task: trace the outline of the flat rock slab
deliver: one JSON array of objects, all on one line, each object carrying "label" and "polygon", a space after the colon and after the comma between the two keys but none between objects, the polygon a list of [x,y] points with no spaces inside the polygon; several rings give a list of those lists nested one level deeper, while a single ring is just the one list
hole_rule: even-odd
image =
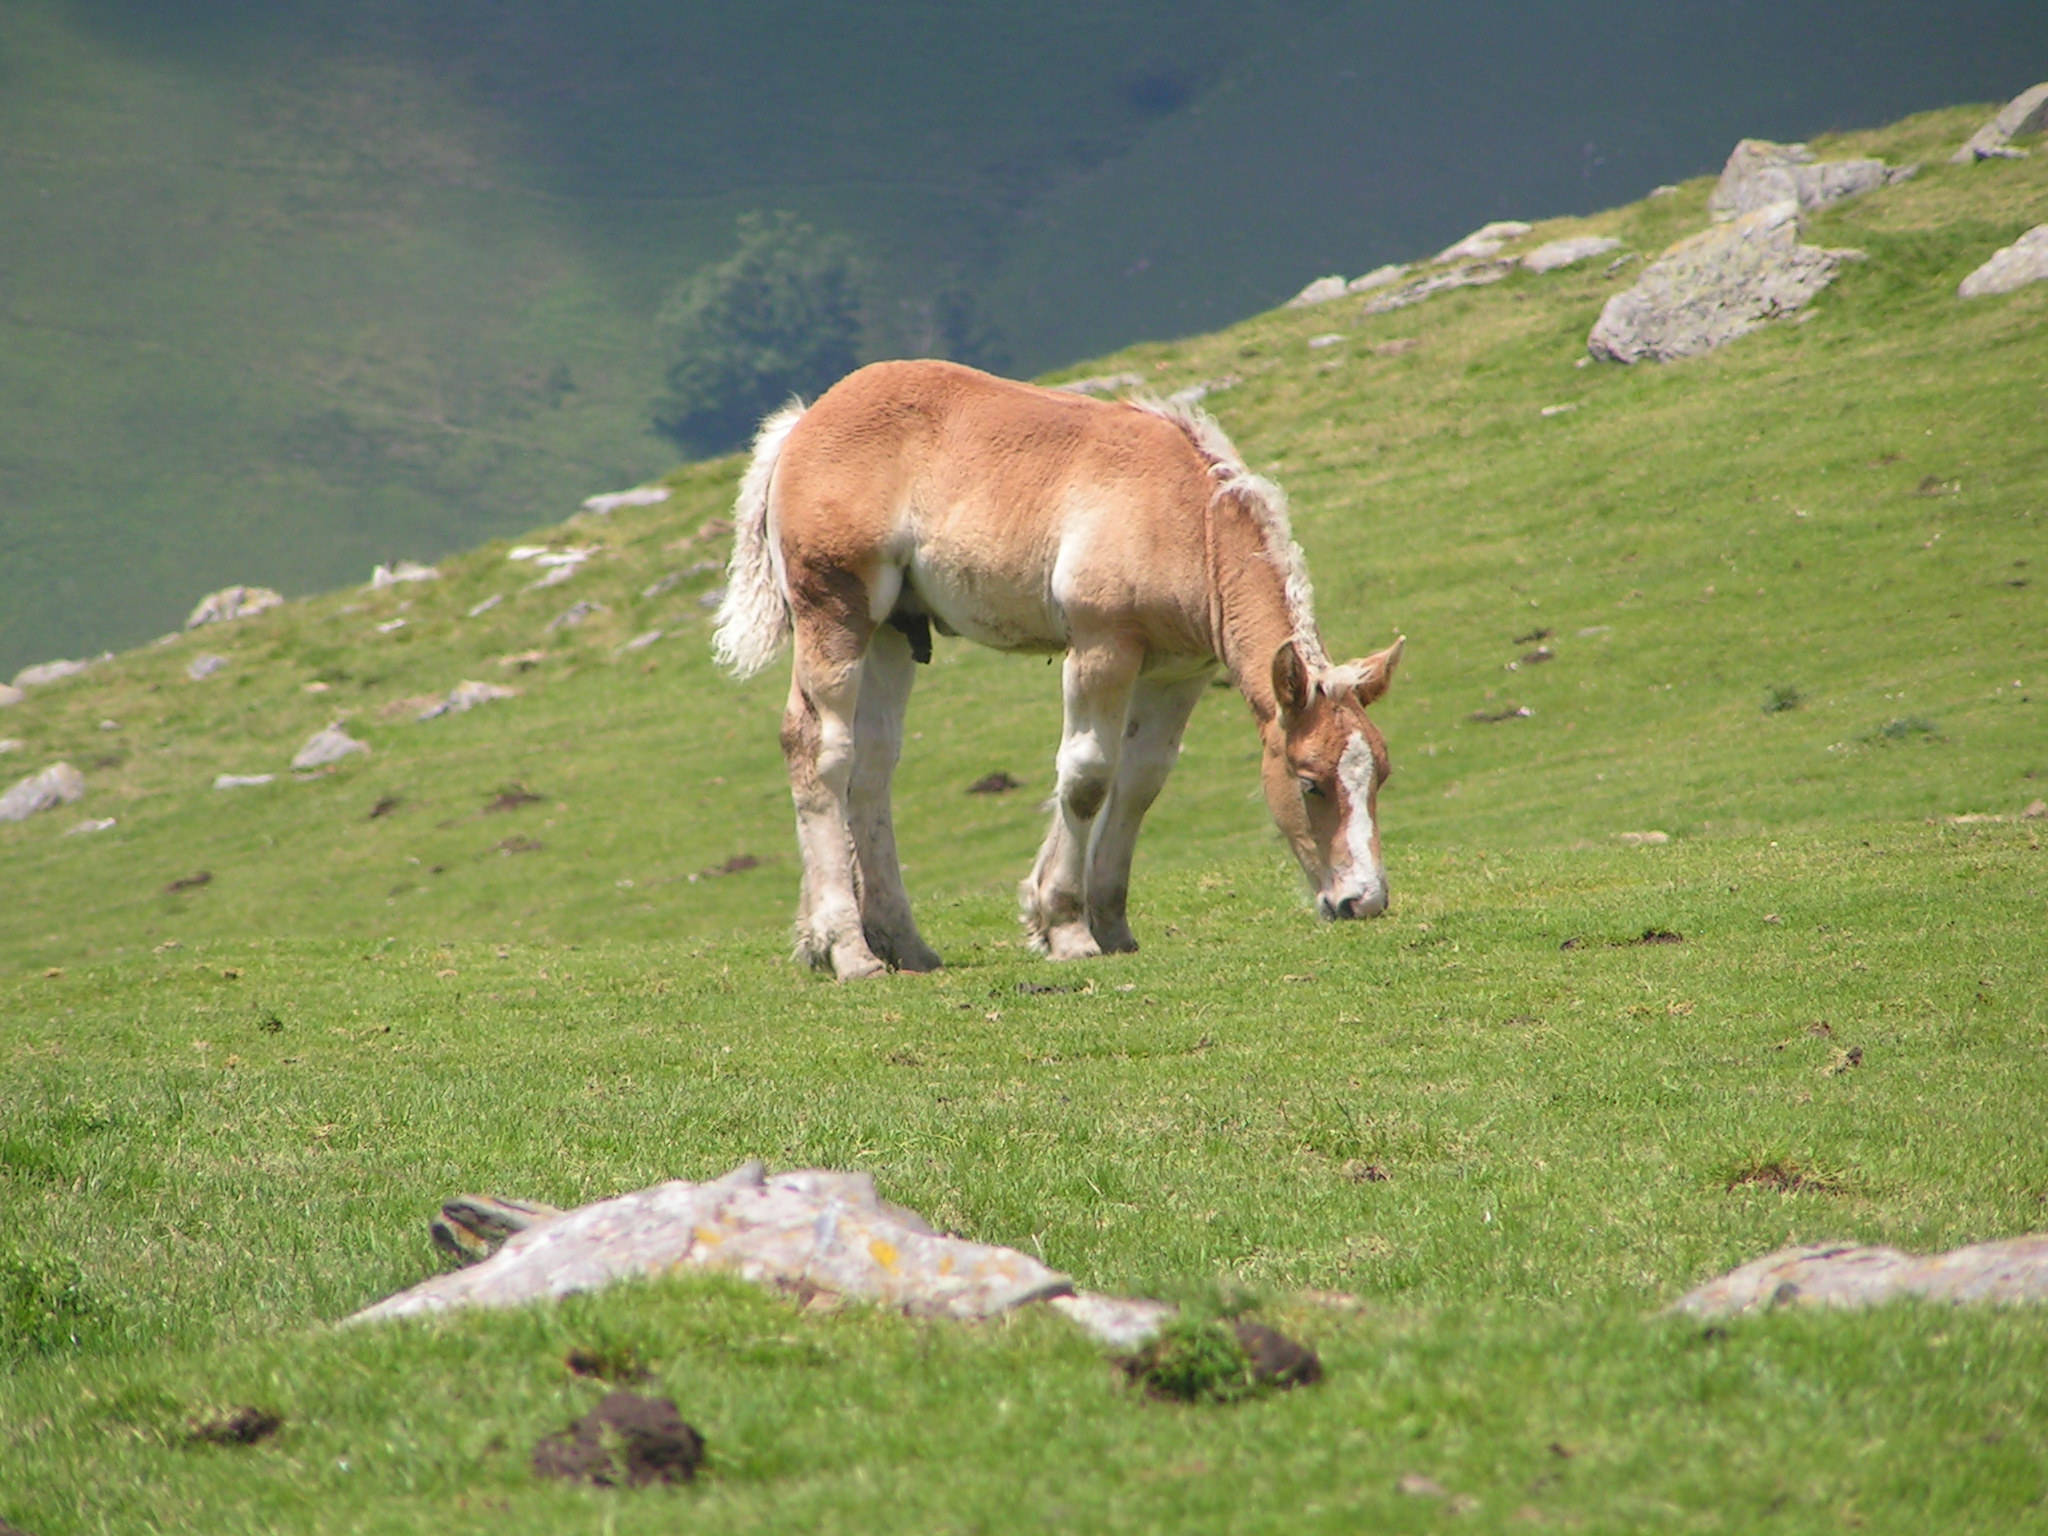
[{"label": "flat rock slab", "polygon": [[2042,82],[2019,94],[1988,121],[1951,158],[1951,163],[1966,164],[1990,158],[2018,158],[2027,152],[2010,147],[2013,138],[2048,131],[2048,82]]},{"label": "flat rock slab", "polygon": [[1617,238],[1601,236],[1579,236],[1550,241],[1523,255],[1519,261],[1527,271],[1540,274],[1564,268],[1620,248],[1622,242]]},{"label": "flat rock slab", "polygon": [[1931,1256],[1915,1256],[1893,1248],[1850,1245],[1818,1245],[1788,1248],[1752,1262],[1686,1293],[1670,1310],[1703,1318],[1716,1318],[1794,1306],[1854,1309],[1906,1297],[1954,1303],[2011,1303],[2048,1301],[2048,1233],[1974,1245]]},{"label": "flat rock slab", "polygon": [[1707,205],[1711,216],[1719,221],[1731,220],[1782,201],[1793,201],[1802,212],[1811,212],[1913,175],[1918,167],[1890,168],[1881,160],[1865,158],[1820,163],[1805,144],[1783,144],[1747,138],[1737,144]]},{"label": "flat rock slab", "polygon": [[760,1163],[749,1163],[709,1183],[672,1182],[578,1208],[519,1230],[489,1260],[434,1278],[355,1314],[355,1321],[412,1316],[466,1307],[508,1307],[599,1289],[617,1280],[691,1270],[725,1273],[808,1298],[821,1293],[873,1301],[914,1315],[973,1320],[993,1317],[1027,1303],[1074,1292],[1068,1277],[1017,1251],[939,1234],[913,1213],[879,1199],[869,1175],[808,1170],[768,1176]]},{"label": "flat rock slab", "polygon": [[18,782],[0,796],[0,823],[22,821],[37,813],[81,800],[87,790],[83,776],[68,762],[59,762]]},{"label": "flat rock slab", "polygon": [[202,598],[185,622],[184,629],[189,630],[206,625],[255,616],[284,603],[282,595],[271,589],[241,585],[233,585],[209,594]]},{"label": "flat rock slab", "polygon": [[1703,354],[1770,321],[1800,309],[1834,280],[1842,261],[1861,258],[1859,252],[1819,248],[1799,242],[1798,204],[1786,199],[1681,240],[1648,267],[1635,285],[1607,302],[1588,339],[1592,356],[1617,362],[1664,361]]},{"label": "flat rock slab", "polygon": [[333,764],[349,756],[370,751],[367,744],[351,737],[337,724],[325,728],[311,736],[291,761],[291,767],[297,770],[308,770]]},{"label": "flat rock slab", "polygon": [[2048,223],[2027,231],[2012,245],[2002,248],[1964,279],[1959,286],[1958,295],[1965,299],[2003,294],[2035,282],[2048,280]]}]

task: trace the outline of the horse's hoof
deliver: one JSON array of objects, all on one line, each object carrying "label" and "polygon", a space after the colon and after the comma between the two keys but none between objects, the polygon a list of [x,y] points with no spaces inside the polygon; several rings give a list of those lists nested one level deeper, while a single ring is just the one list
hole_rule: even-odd
[{"label": "horse's hoof", "polygon": [[1046,935],[1046,952],[1049,958],[1056,961],[1074,960],[1098,956],[1102,951],[1093,935],[1084,924],[1070,924],[1051,928]]},{"label": "horse's hoof", "polygon": [[926,973],[943,968],[943,960],[935,951],[925,946],[920,946],[915,949],[899,953],[895,958],[897,970],[908,973]]},{"label": "horse's hoof", "polygon": [[836,947],[832,954],[832,969],[837,981],[847,982],[881,976],[887,973],[886,965],[863,945]]}]

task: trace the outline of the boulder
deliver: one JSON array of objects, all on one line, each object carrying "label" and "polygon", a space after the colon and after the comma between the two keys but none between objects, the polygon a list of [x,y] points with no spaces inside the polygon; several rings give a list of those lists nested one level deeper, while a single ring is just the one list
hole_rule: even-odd
[{"label": "boulder", "polygon": [[27,696],[22,688],[9,684],[0,683],[0,707],[6,707],[18,704]]},{"label": "boulder", "polygon": [[594,495],[581,502],[582,510],[600,516],[608,515],[615,510],[622,508],[656,505],[667,501],[671,494],[669,488],[662,486],[646,486],[620,492]]},{"label": "boulder", "polygon": [[1795,312],[1832,282],[1842,261],[1861,258],[1860,252],[1819,248],[1799,243],[1798,204],[1787,199],[1679,241],[1648,267],[1634,286],[1608,300],[1588,339],[1593,357],[1620,362],[1658,361],[1703,354],[1778,317]]},{"label": "boulder", "polygon": [[184,628],[190,630],[205,625],[254,616],[282,604],[284,600],[281,594],[267,588],[236,585],[221,589],[203,597],[186,621]]},{"label": "boulder", "polygon": [[436,568],[409,561],[400,561],[393,565],[378,564],[374,569],[369,585],[371,590],[379,590],[402,584],[438,580],[440,573]]},{"label": "boulder", "polygon": [[2048,280],[2048,223],[2030,229],[2011,245],[2001,249],[1960,282],[1957,295],[1966,299],[2006,293],[2031,283]]},{"label": "boulder", "polygon": [[58,762],[36,774],[23,779],[0,796],[0,823],[19,822],[39,812],[79,801],[87,791],[83,776],[67,762]]},{"label": "boulder", "polygon": [[[593,601],[586,600],[578,602],[546,624],[545,630],[551,632],[561,628],[572,628],[578,626],[595,614],[604,611],[604,605]],[[573,569],[573,567],[563,567],[559,569]]]},{"label": "boulder", "polygon": [[1864,158],[1820,163],[1806,145],[1746,139],[1737,144],[1707,205],[1712,218],[1725,222],[1790,199],[1803,212],[1812,212],[1841,200],[1913,176],[1919,167],[1888,168],[1882,160]]},{"label": "boulder", "polygon": [[22,690],[45,686],[81,674],[95,663],[90,659],[60,660],[28,666],[17,673],[14,679],[14,689]]},{"label": "boulder", "polygon": [[2048,1301],[2048,1234],[2033,1235],[1973,1245],[1930,1256],[1915,1256],[1892,1248],[1837,1244],[1811,1245],[1784,1249],[1742,1266],[1685,1294],[1669,1310],[1706,1319],[1791,1307],[1860,1308],[1906,1297],[1949,1303],[1981,1302],[2004,1303]]},{"label": "boulder", "polygon": [[1473,260],[1487,260],[1497,256],[1507,243],[1530,232],[1532,226],[1526,222],[1509,220],[1490,222],[1447,248],[1433,258],[1433,262],[1440,265]]},{"label": "boulder", "polygon": [[1515,270],[1516,263],[1512,261],[1478,261],[1456,266],[1449,271],[1437,272],[1409,280],[1365,302],[1359,312],[1365,315],[1387,313],[1419,303],[1438,293],[1462,287],[1491,284],[1502,280]]},{"label": "boulder", "polygon": [[1602,236],[1578,236],[1548,242],[1523,255],[1519,263],[1528,271],[1540,274],[1563,268],[1619,248],[1621,243],[1618,239]]},{"label": "boulder", "polygon": [[464,679],[446,697],[419,712],[416,718],[421,721],[431,720],[448,714],[465,712],[483,703],[516,697],[518,692],[511,687]]},{"label": "boulder", "polygon": [[2018,95],[1981,127],[1951,158],[1951,163],[1968,164],[1990,158],[2018,158],[2027,153],[2010,145],[2014,138],[2048,131],[2048,81],[2032,87]]},{"label": "boulder", "polygon": [[1310,307],[1343,297],[1347,290],[1346,280],[1341,275],[1330,275],[1313,280],[1296,295],[1288,301],[1285,307],[1292,308]]},{"label": "boulder", "polygon": [[1345,291],[1351,295],[1366,292],[1400,281],[1407,275],[1409,268],[1407,264],[1388,263],[1345,284]]},{"label": "boulder", "polygon": [[212,786],[216,791],[248,787],[257,787],[274,782],[275,774],[232,774],[224,773],[216,776]]},{"label": "boulder", "polygon": [[25,748],[25,742],[18,738],[0,738],[0,756],[21,751]]},{"label": "boulder", "polygon": [[309,770],[330,765],[352,755],[371,751],[367,744],[352,738],[337,723],[315,733],[292,759],[290,766],[296,770]]}]

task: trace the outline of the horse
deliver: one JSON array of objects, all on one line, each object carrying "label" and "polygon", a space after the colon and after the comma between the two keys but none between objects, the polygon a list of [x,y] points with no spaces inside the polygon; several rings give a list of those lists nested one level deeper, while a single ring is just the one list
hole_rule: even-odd
[{"label": "horse", "polygon": [[1063,653],[1063,722],[1050,829],[1019,894],[1031,947],[1057,961],[1137,949],[1125,911],[1139,826],[1175,764],[1184,727],[1219,665],[1247,702],[1261,735],[1264,797],[1326,920],[1377,917],[1388,905],[1376,800],[1390,773],[1386,744],[1365,710],[1387,690],[1405,642],[1339,665],[1326,657],[1312,613],[1310,584],[1279,487],[1251,472],[1212,417],[1194,407],[1144,398],[1111,401],[1007,380],[947,361],[877,362],[848,375],[807,408],[795,401],[761,425],[737,495],[728,579],[713,638],[716,660],[739,678],[759,673],[793,637],[792,680],[780,735],[795,804],[803,871],[796,931],[796,957],[846,980],[941,965],[918,931],[899,868],[889,794],[916,664],[930,659],[932,629],[1008,652]]}]

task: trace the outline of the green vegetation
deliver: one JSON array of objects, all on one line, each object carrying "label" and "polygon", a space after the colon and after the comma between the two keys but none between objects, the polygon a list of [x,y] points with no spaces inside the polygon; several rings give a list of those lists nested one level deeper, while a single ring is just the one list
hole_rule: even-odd
[{"label": "green vegetation", "polygon": [[[1775,1315],[1708,1330],[1657,1314],[1689,1285],[1786,1242],[1842,1238],[1928,1250],[2048,1223],[2043,974],[2048,779],[2044,287],[1965,305],[1954,283],[2040,215],[2048,157],[1952,169],[1941,157],[1981,116],[1959,110],[1816,147],[1928,162],[1919,178],[1826,214],[1811,238],[1869,251],[1800,323],[1669,368],[1575,367],[1610,281],[1597,263],[1366,318],[1348,301],[1091,363],[1175,387],[1238,375],[1209,401],[1253,462],[1289,487],[1333,651],[1411,638],[1382,717],[1397,771],[1381,802],[1395,908],[1377,924],[1316,926],[1266,824],[1244,711],[1224,693],[1200,713],[1141,850],[1133,915],[1143,953],[1055,969],[1019,952],[1009,893],[1039,835],[1058,705],[1045,667],[944,642],[913,700],[897,815],[913,896],[947,971],[842,989],[783,963],[795,871],[775,736],[782,685],[714,675],[704,606],[737,464],[679,470],[670,501],[534,536],[599,551],[561,586],[491,544],[418,586],[339,592],[119,657],[0,714],[10,776],[64,756],[88,774],[85,802],[0,831],[0,1516],[37,1535],[146,1526],[167,1530],[1414,1530],[1457,1529],[2006,1531],[2038,1526],[2048,1452],[2048,1334],[2033,1311]],[[723,1281],[669,1281],[514,1315],[355,1331],[326,1325],[437,1268],[425,1217],[469,1188],[571,1203],[749,1158],[874,1171],[885,1193],[957,1232],[1038,1252],[1088,1286],[1178,1298],[1206,1317],[1221,1289],[1321,1354],[1324,1383],[1229,1403],[1154,1401],[1054,1316],[965,1330],[850,1309],[820,1316]],[[695,1486],[627,1494],[536,1485],[526,1458],[607,1389],[564,1364],[571,1351],[645,1368],[710,1443]],[[1645,254],[1705,220],[1702,185],[1539,233],[1612,232]],[[300,783],[283,766],[310,731],[340,716],[374,751]],[[192,1443],[191,1427],[244,1405],[284,1415],[279,1433],[249,1447]],[[521,696],[423,724],[411,717],[464,676],[513,684]],[[214,792],[218,773],[278,772],[271,786]],[[1009,796],[963,792],[994,769],[1025,781]]]}]

